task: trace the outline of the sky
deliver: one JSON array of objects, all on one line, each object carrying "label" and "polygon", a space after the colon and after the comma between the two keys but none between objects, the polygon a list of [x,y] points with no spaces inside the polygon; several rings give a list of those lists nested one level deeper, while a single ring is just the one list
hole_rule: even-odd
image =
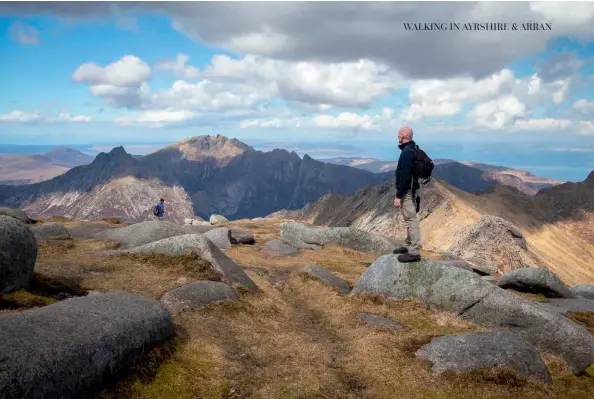
[{"label": "sky", "polygon": [[[485,159],[485,151],[496,146],[520,165],[526,152],[540,151],[532,166],[566,168],[565,161],[577,157],[585,162],[576,179],[594,166],[594,2],[554,2],[406,2],[237,2],[63,2],[2,2],[0,12],[0,144],[79,144],[168,143],[192,136],[218,133],[250,143],[270,141],[293,145],[317,143],[325,149],[337,148],[336,156],[347,154],[339,148],[375,148],[375,157],[394,143],[399,126],[412,125],[417,142],[429,146],[464,144],[476,149],[475,161]],[[463,24],[474,23],[508,23],[506,30],[406,30],[408,24]],[[522,30],[526,22],[547,24],[544,30]]]}]

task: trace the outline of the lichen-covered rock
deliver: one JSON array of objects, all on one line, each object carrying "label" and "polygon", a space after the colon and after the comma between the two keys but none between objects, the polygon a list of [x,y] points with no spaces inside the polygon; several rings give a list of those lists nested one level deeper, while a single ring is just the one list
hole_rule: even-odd
[{"label": "lichen-covered rock", "polygon": [[16,208],[0,207],[0,216],[8,216],[16,219],[22,222],[27,224],[31,223],[31,219],[28,216],[23,210]]},{"label": "lichen-covered rock", "polygon": [[116,241],[121,243],[123,249],[135,247],[178,235],[187,234],[181,226],[165,221],[161,221],[156,220],[132,224],[132,225],[120,228],[116,228],[97,233],[96,238],[104,240]]},{"label": "lichen-covered rock", "polygon": [[171,237],[130,249],[104,252],[105,255],[113,255],[131,253],[157,253],[172,256],[196,255],[209,262],[214,270],[221,274],[223,281],[232,284],[242,285],[245,289],[255,292],[259,291],[258,287],[240,267],[236,264],[226,255],[211,241],[203,235],[193,234],[187,234],[179,236]]},{"label": "lichen-covered rock", "polygon": [[195,310],[214,302],[235,300],[240,297],[233,288],[223,283],[211,281],[199,281],[172,290],[165,294],[161,299],[161,301],[167,309],[174,313],[190,310]]},{"label": "lichen-covered rock", "polygon": [[415,353],[418,359],[429,361],[433,363],[433,371],[439,373],[449,371],[466,372],[485,367],[507,366],[521,375],[544,383],[551,384],[552,380],[551,376],[539,353],[534,346],[518,336],[507,332],[483,332],[442,336],[434,338],[430,343],[423,346]]},{"label": "lichen-covered rock", "polygon": [[14,290],[28,286],[33,277],[34,268],[37,257],[37,243],[34,234],[23,223],[16,219],[8,216],[0,216],[0,292],[10,292]]},{"label": "lichen-covered rock", "polygon": [[40,224],[32,225],[30,228],[34,234],[37,240],[57,240],[70,239],[71,237],[69,232],[62,224],[56,223],[42,223]]},{"label": "lichen-covered rock", "polygon": [[543,295],[550,298],[571,298],[576,297],[557,275],[545,268],[538,268],[528,267],[511,271],[504,274],[500,277],[497,283],[498,286],[505,289],[510,288],[517,291]]},{"label": "lichen-covered rock", "polygon": [[348,227],[309,227],[301,223],[295,222],[286,222],[281,224],[281,230],[280,239],[293,247],[303,249],[316,249],[322,246],[332,244],[338,245],[360,251],[374,254],[379,256],[392,253],[393,249],[397,246],[396,242],[385,237],[362,230]]},{"label": "lichen-covered rock", "polygon": [[229,228],[223,227],[219,227],[221,228],[216,228],[207,232],[202,235],[207,238],[211,241],[220,249],[224,251],[228,250],[231,246],[231,232]]},{"label": "lichen-covered rock", "polygon": [[379,258],[365,271],[349,295],[365,294],[379,294],[394,299],[417,298],[433,308],[454,313],[477,324],[492,328],[498,328],[516,333],[542,350],[558,355],[566,361],[576,375],[582,374],[594,361],[594,337],[584,328],[558,313],[550,310],[546,307],[509,292],[481,279],[478,275],[467,271],[442,265],[438,262],[427,259],[414,263],[400,263],[395,255],[387,255]]},{"label": "lichen-covered rock", "polygon": [[0,398],[14,398],[43,399],[73,397],[93,397],[108,377],[126,367],[150,347],[162,343],[175,333],[170,313],[157,301],[124,292],[99,294],[70,299],[51,305],[19,313],[0,315],[0,343]]}]

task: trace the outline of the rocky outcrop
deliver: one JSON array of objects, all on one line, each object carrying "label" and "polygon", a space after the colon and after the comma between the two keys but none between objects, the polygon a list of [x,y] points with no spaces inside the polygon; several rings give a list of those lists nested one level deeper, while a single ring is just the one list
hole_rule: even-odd
[{"label": "rocky outcrop", "polygon": [[247,275],[243,270],[228,257],[211,241],[203,235],[189,234],[172,237],[133,248],[124,250],[106,252],[105,255],[112,255],[132,253],[156,253],[171,256],[176,256],[197,255],[210,263],[213,269],[221,275],[223,281],[233,285],[239,285],[250,291],[259,291],[258,287]]},{"label": "rocky outcrop", "polygon": [[549,310],[545,307],[502,289],[482,279],[474,273],[464,270],[441,265],[437,262],[426,259],[414,264],[404,264],[397,261],[397,256],[387,255],[379,258],[365,271],[349,295],[367,294],[379,294],[394,299],[417,298],[433,308],[454,313],[479,325],[506,330],[516,333],[542,350],[558,355],[568,363],[575,374],[582,374],[594,361],[594,337],[583,327],[563,316]]},{"label": "rocky outcrop", "polygon": [[198,282],[179,287],[165,294],[160,300],[170,312],[175,313],[191,310],[195,310],[215,302],[235,300],[240,297],[235,290],[229,286],[223,283],[210,281],[198,281]]},{"label": "rocky outcrop", "polygon": [[128,293],[106,293],[71,299],[47,306],[19,313],[0,315],[0,339],[2,343],[0,369],[0,398],[32,398],[93,397],[109,376],[125,368],[150,347],[162,343],[175,333],[170,314],[159,302]]},{"label": "rocky outcrop", "polygon": [[34,225],[30,229],[34,234],[37,240],[53,240],[70,239],[71,237],[69,232],[62,224],[56,223],[43,223]]},{"label": "rocky outcrop", "polygon": [[321,281],[323,283],[330,286],[343,295],[347,295],[351,292],[351,288],[348,283],[344,280],[335,275],[326,269],[320,266],[316,265],[309,265],[302,269],[301,269],[300,273],[306,274]]},{"label": "rocky outcrop", "polygon": [[526,239],[518,228],[506,220],[495,216],[485,215],[473,224],[467,227],[460,229],[454,233],[453,241],[448,250],[460,257],[467,260],[476,267],[489,274],[499,271],[505,272],[520,268],[539,265],[538,259],[528,251]]},{"label": "rocky outcrop", "polygon": [[220,249],[224,251],[228,250],[231,246],[231,229],[224,227],[220,227],[222,228],[217,228],[209,231],[203,234],[203,235],[211,241]]},{"label": "rocky outcrop", "polygon": [[443,336],[434,338],[430,343],[425,345],[416,352],[416,357],[421,360],[426,360],[433,363],[433,372],[442,373],[447,371],[466,372],[485,367],[505,366],[511,368],[521,375],[548,384],[552,384],[552,378],[539,353],[534,346],[518,336],[507,332],[485,332]]},{"label": "rocky outcrop", "polygon": [[594,284],[578,284],[571,287],[571,289],[572,293],[577,296],[594,300]]},{"label": "rocky outcrop", "polygon": [[261,251],[272,255],[281,256],[295,256],[299,254],[299,250],[289,245],[282,241],[278,240],[273,240],[266,242],[264,246]]},{"label": "rocky outcrop", "polygon": [[107,230],[96,235],[97,239],[113,241],[121,243],[121,249],[132,248],[157,241],[167,238],[185,234],[188,234],[181,226],[165,221],[145,221],[147,222],[136,223],[126,227]]},{"label": "rocky outcrop", "polygon": [[10,292],[14,290],[28,286],[33,277],[34,268],[37,257],[37,243],[34,234],[23,223],[16,219],[8,216],[0,216],[0,292]]},{"label": "rocky outcrop", "polygon": [[374,234],[358,229],[343,227],[309,227],[303,224],[295,222],[286,222],[281,224],[281,228],[280,239],[295,248],[314,249],[331,244],[338,245],[360,251],[374,254],[379,256],[392,253],[393,249],[397,246],[396,242],[385,237]]},{"label": "rocky outcrop", "polygon": [[533,268],[529,267],[511,271],[502,275],[497,282],[498,286],[505,289],[511,288],[517,291],[543,295],[550,298],[571,298],[576,297],[571,291],[556,274],[544,268]]}]

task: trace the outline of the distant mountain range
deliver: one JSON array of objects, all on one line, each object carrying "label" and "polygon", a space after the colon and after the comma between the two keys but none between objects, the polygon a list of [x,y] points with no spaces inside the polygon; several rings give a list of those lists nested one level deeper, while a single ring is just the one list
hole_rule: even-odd
[{"label": "distant mountain range", "polygon": [[95,159],[91,156],[78,151],[62,147],[58,147],[48,152],[41,154],[6,154],[0,155],[0,184],[11,185],[17,185],[35,183],[47,180],[64,173],[74,167],[91,163]]},{"label": "distant mountain range", "polygon": [[[436,168],[434,173],[436,177],[446,181],[450,184],[465,191],[474,193],[483,191],[493,185],[500,184],[514,187],[528,195],[534,195],[542,188],[551,187],[566,182],[552,179],[538,177],[528,172],[500,166],[491,165],[475,162],[461,162],[449,159],[434,159]],[[355,167],[377,173],[383,173],[395,170],[397,166],[397,161],[381,161],[371,158],[356,158],[340,157],[319,159],[323,162]]]},{"label": "distant mountain range", "polygon": [[143,220],[150,216],[151,206],[161,197],[166,198],[167,216],[177,222],[194,215],[207,218],[213,213],[219,213],[233,219],[261,216],[283,208],[296,209],[329,193],[351,194],[363,186],[382,182],[391,178],[391,174],[378,174],[345,166],[329,164],[317,161],[306,155],[301,159],[296,153],[278,149],[270,152],[260,152],[236,140],[217,135],[196,137],[179,142],[137,159],[118,146],[108,153],[100,153],[90,165],[75,167],[63,174],[43,182],[19,186],[0,186],[0,203],[10,206],[23,207],[35,218],[59,215],[81,219],[92,219],[113,216],[134,220]]},{"label": "distant mountain range", "polygon": [[[9,156],[15,162],[6,162],[16,174],[16,165],[28,165],[31,171],[38,165],[47,167],[46,174],[56,173],[59,167],[60,174],[47,180],[35,183],[29,174],[27,184],[17,186],[14,178],[0,187],[0,204],[24,208],[34,217],[66,216],[78,219],[93,219],[116,216],[131,220],[144,220],[150,216],[151,206],[162,197],[166,199],[167,216],[172,220],[180,222],[195,215],[207,218],[214,212],[232,219],[257,217],[282,209],[298,209],[329,193],[349,195],[366,186],[394,181],[394,170],[375,173],[358,166],[337,165],[340,161],[332,162],[315,160],[305,154],[302,159],[294,152],[278,149],[268,152],[259,151],[237,140],[218,135],[193,137],[168,146],[144,156],[130,155],[120,146],[107,153],[101,153],[94,159],[84,154],[61,148],[43,155]],[[435,177],[457,188],[472,193],[487,192],[499,183],[511,185],[533,196],[537,190],[530,184],[545,184],[543,180],[524,172],[495,166],[478,164],[471,166],[450,160],[436,160]],[[371,162],[350,160],[350,164],[365,165]]]}]

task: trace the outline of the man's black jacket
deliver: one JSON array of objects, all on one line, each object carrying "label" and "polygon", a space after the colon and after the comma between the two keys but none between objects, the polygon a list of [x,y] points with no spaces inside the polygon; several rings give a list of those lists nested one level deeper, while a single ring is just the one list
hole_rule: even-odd
[{"label": "man's black jacket", "polygon": [[[395,173],[395,186],[397,190],[396,196],[401,199],[412,189],[414,195],[419,186],[418,180],[413,177],[414,166],[416,154],[416,143],[412,140],[404,144],[398,146],[401,150],[401,152]],[[412,185],[414,180],[414,186]]]}]

